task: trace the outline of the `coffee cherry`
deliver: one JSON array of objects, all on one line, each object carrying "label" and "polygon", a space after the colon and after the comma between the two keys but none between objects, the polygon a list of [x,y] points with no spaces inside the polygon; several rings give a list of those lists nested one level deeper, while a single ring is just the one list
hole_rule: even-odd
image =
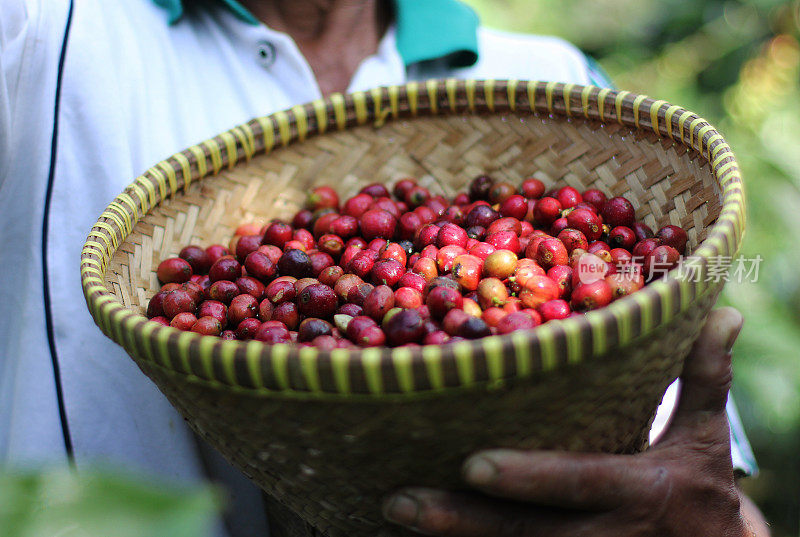
[{"label": "coffee cherry", "polygon": [[159,281],[163,283],[183,283],[189,281],[193,273],[191,265],[185,259],[179,258],[169,258],[161,262],[157,269],[157,276]]},{"label": "coffee cherry", "polygon": [[538,199],[534,207],[533,214],[535,223],[540,226],[545,227],[551,226],[556,219],[559,218],[562,207],[561,203],[556,199],[549,197]]},{"label": "coffee cherry", "polygon": [[174,316],[170,322],[170,326],[182,330],[187,331],[191,330],[192,326],[197,322],[197,317],[193,313],[187,312],[183,312]]},{"label": "coffee cherry", "polygon": [[376,238],[392,239],[394,235],[397,223],[397,219],[390,213],[381,209],[370,209],[360,217],[359,222],[362,234],[367,241]]},{"label": "coffee cherry", "polygon": [[195,245],[185,246],[180,252],[178,256],[188,262],[192,269],[193,274],[206,274],[211,265],[211,259],[207,251],[200,247]]},{"label": "coffee cherry", "polygon": [[623,226],[632,227],[635,222],[635,212],[632,204],[625,197],[615,197],[608,200],[603,207],[602,214],[603,222],[612,227]]},{"label": "coffee cherry", "polygon": [[442,319],[447,312],[452,309],[461,309],[463,305],[463,298],[459,291],[449,287],[441,286],[437,286],[428,293],[425,302],[430,310],[432,316],[437,319]]},{"label": "coffee cherry", "polygon": [[669,246],[677,250],[679,254],[683,255],[686,249],[686,245],[688,241],[688,235],[684,229],[673,225],[668,225],[663,227],[656,233],[656,237],[660,240],[662,244]]},{"label": "coffee cherry", "polygon": [[535,178],[528,178],[523,181],[520,190],[523,196],[529,199],[538,199],[544,194],[545,186],[543,182]]},{"label": "coffee cherry", "polygon": [[576,286],[572,293],[571,304],[576,311],[586,311],[596,309],[608,305],[612,299],[611,287],[605,279],[599,279],[589,283],[584,283]]}]

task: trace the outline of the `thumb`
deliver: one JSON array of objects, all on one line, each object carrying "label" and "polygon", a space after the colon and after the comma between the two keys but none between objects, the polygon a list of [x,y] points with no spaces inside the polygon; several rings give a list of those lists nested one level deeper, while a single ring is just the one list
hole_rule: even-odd
[{"label": "thumb", "polygon": [[[699,424],[707,422],[710,417],[725,417],[725,408],[732,379],[731,358],[731,349],[742,326],[743,318],[735,308],[725,307],[711,311],[708,319],[685,361],[681,377],[681,389],[677,409],[664,440],[682,432],[696,431]],[[724,421],[725,428],[727,432],[727,421]]]}]

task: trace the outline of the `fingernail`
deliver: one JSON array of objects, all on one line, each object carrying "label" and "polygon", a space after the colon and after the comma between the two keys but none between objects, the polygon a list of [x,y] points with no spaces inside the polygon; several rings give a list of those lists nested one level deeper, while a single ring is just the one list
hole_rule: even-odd
[{"label": "fingernail", "polygon": [[741,330],[743,325],[743,321],[740,321],[738,326],[732,328],[727,341],[725,348],[727,353],[731,352],[734,345]]},{"label": "fingernail", "polygon": [[467,481],[477,485],[487,485],[491,483],[495,480],[498,473],[497,468],[493,462],[483,456],[476,456],[471,458],[465,463],[464,474]]},{"label": "fingernail", "polygon": [[393,522],[408,526],[412,526],[416,524],[418,518],[419,508],[419,503],[415,498],[407,494],[396,494],[386,501],[383,512],[384,517]]}]

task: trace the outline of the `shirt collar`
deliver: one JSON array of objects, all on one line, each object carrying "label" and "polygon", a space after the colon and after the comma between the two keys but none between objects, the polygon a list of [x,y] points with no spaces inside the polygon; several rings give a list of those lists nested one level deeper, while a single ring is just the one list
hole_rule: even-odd
[{"label": "shirt collar", "polygon": [[[452,67],[467,67],[472,65],[478,60],[477,31],[480,20],[471,8],[457,0],[393,0],[396,18],[396,35],[398,51],[406,66],[422,62],[443,59]],[[257,25],[261,22],[236,0],[214,0],[221,3],[239,19],[250,24]],[[152,0],[167,11],[169,24],[175,24],[180,20],[184,12],[182,0]]]}]

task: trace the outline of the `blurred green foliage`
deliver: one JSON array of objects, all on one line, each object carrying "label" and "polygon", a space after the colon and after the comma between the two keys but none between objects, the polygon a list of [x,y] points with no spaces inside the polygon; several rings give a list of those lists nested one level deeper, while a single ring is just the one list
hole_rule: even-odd
[{"label": "blurred green foliage", "polygon": [[693,110],[717,125],[737,154],[746,182],[749,211],[747,232],[741,254],[747,258],[762,257],[757,282],[728,283],[721,301],[739,308],[747,318],[735,350],[735,397],[761,469],[759,477],[743,481],[743,486],[770,519],[775,537],[796,537],[800,532],[800,372],[800,251],[795,238],[800,222],[800,2],[781,0],[706,0],[698,3],[675,0],[466,0],[475,7],[486,25],[511,31],[556,35],[567,39],[597,59],[620,88],[650,95]]},{"label": "blurred green foliage", "polygon": [[188,490],[131,477],[115,472],[92,470],[75,472],[62,468],[21,471],[0,474],[0,535],[10,537],[200,537],[213,535],[212,519],[221,502],[218,490],[209,487]]}]

